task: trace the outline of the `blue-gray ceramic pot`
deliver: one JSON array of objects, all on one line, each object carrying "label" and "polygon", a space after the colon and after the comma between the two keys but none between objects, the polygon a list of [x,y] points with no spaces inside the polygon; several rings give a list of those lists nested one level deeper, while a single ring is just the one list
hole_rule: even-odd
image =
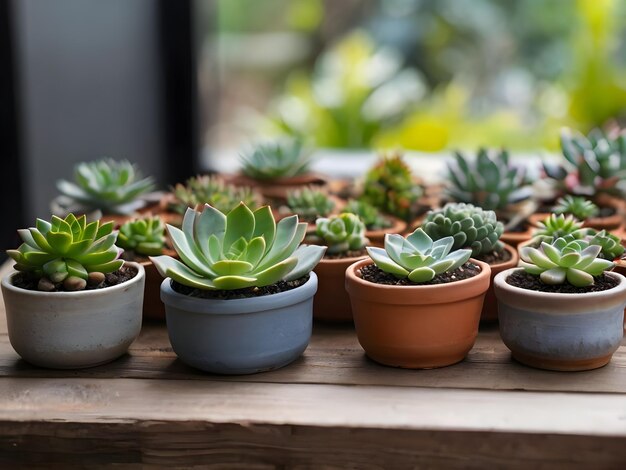
[{"label": "blue-gray ceramic pot", "polygon": [[171,288],[171,278],[165,279],[161,285],[161,298],[165,305],[168,334],[174,350],[181,360],[187,364],[204,371],[221,374],[248,374],[277,369],[290,363],[299,357],[306,348],[311,337],[313,297],[317,289],[317,276],[312,272],[308,281],[300,287],[276,294],[251,298],[222,300],[196,298],[177,293]]},{"label": "blue-gray ceramic pot", "polygon": [[620,344],[623,336],[623,319],[626,302],[626,278],[619,274],[611,272],[605,274],[618,279],[619,283],[616,287],[605,291],[580,294],[569,294],[538,292],[513,286],[506,282],[506,278],[518,268],[513,268],[497,275],[494,280],[495,293],[498,300],[498,309],[500,334],[504,343],[512,352],[513,357],[520,362],[534,367],[551,370],[569,371],[590,370],[606,365]]}]

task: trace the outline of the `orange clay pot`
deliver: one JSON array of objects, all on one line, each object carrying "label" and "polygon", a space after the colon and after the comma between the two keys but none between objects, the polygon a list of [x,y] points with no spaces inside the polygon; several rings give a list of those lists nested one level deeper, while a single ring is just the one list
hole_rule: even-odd
[{"label": "orange clay pot", "polygon": [[403,234],[407,227],[407,223],[400,219],[389,215],[384,215],[384,217],[392,221],[392,226],[382,229],[374,230],[370,230],[366,231],[365,235],[370,241],[370,246],[383,247],[385,235],[389,233],[392,234]]},{"label": "orange clay pot", "polygon": [[269,180],[257,180],[240,173],[232,175],[223,175],[224,179],[230,183],[239,186],[247,186],[252,187],[258,190],[264,198],[273,199],[286,200],[289,191],[307,186],[325,187],[328,183],[326,178],[316,173],[307,173],[302,175],[286,178],[281,178]]},{"label": "orange clay pot", "polygon": [[517,266],[519,261],[519,256],[517,250],[511,246],[505,243],[504,246],[505,250],[511,254],[511,259],[501,263],[490,265],[491,273],[491,279],[490,286],[486,293],[481,316],[481,321],[488,322],[493,322],[498,320],[497,300],[495,296],[493,285],[493,278],[500,272]]},{"label": "orange clay pot", "polygon": [[462,361],[473,345],[476,337],[484,298],[490,282],[490,268],[488,264],[471,259],[482,269],[479,274],[471,278],[447,284],[412,286],[392,286],[373,283],[363,280],[359,273],[361,268],[373,262],[367,258],[352,265],[346,270],[346,289],[350,297],[358,340],[368,356],[379,363],[391,366],[416,369],[426,369],[446,366]]},{"label": "orange clay pot", "polygon": [[532,224],[528,222],[527,229],[523,232],[504,232],[499,240],[513,247],[517,247],[519,244],[531,239],[534,228]]},{"label": "orange clay pot", "polygon": [[314,297],[313,306],[313,317],[317,320],[332,322],[352,322],[353,319],[351,306],[349,297],[345,289],[345,272],[348,267],[358,261],[367,257],[367,255],[362,255],[364,256],[339,259],[327,259],[323,258],[317,265],[314,270],[318,277],[318,290]]}]

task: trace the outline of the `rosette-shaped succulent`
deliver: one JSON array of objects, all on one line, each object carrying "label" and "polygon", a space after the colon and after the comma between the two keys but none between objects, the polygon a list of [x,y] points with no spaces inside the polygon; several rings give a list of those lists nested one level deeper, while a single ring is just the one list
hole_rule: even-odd
[{"label": "rosette-shaped succulent", "polygon": [[316,222],[316,235],[321,238],[328,247],[327,254],[336,254],[363,249],[369,241],[365,236],[365,226],[358,216],[350,213],[342,213],[342,214],[325,218],[319,218]]},{"label": "rosette-shaped succulent", "polygon": [[306,233],[307,224],[298,222],[298,216],[286,217],[276,224],[270,208],[264,206],[252,212],[243,202],[226,215],[207,204],[201,213],[188,208],[183,220],[182,230],[170,225],[166,226],[180,261],[168,256],[150,257],[160,274],[188,287],[209,290],[229,290],[270,285],[282,280],[294,280],[308,274],[322,257],[327,247],[300,245]]},{"label": "rosette-shaped succulent", "polygon": [[311,154],[309,150],[305,148],[301,140],[286,138],[278,141],[258,144],[250,153],[241,155],[242,170],[244,174],[252,178],[260,180],[267,180],[292,177],[304,174],[308,172],[311,161]]},{"label": "rosette-shaped succulent", "polygon": [[504,229],[503,224],[497,220],[495,211],[486,211],[471,204],[459,203],[448,203],[442,209],[430,211],[425,218],[422,228],[434,241],[449,236],[453,237],[454,241],[452,249],[467,248],[472,249],[472,256],[502,250],[503,244],[499,241]]},{"label": "rosette-shaped succulent", "polygon": [[624,254],[625,249],[621,242],[620,238],[604,230],[594,233],[591,231],[584,239],[591,245],[599,245],[601,248],[601,252],[599,256],[603,258],[611,261],[619,257]]},{"label": "rosette-shaped succulent", "polygon": [[538,226],[533,233],[533,239],[550,242],[558,238],[570,235],[575,239],[579,239],[584,237],[588,233],[588,229],[582,227],[583,223],[570,215],[566,216],[562,214],[558,215],[552,213],[549,217],[538,223]]},{"label": "rosette-shaped succulent", "polygon": [[350,199],[342,209],[342,213],[351,213],[357,215],[365,225],[367,230],[378,230],[390,227],[393,223],[387,218],[373,205],[365,201]]},{"label": "rosette-shaped succulent", "polygon": [[58,200],[59,205],[71,212],[88,212],[99,209],[103,214],[117,214],[128,215],[146,204],[137,198],[150,191],[154,188],[153,178],[149,177],[142,179],[140,173],[135,166],[127,161],[117,161],[110,159],[104,159],[99,161],[80,163],[75,167],[74,176],[74,182],[63,180],[57,181],[57,187],[62,195]]},{"label": "rosette-shaped succulent", "polygon": [[129,221],[123,224],[120,228],[117,241],[117,245],[126,250],[131,250],[141,255],[148,256],[154,256],[162,253],[165,243],[165,226],[159,217],[155,216]]},{"label": "rosette-shaped succulent", "polygon": [[[50,222],[37,218],[36,227],[17,230],[24,243],[16,250],[8,250],[7,254],[16,262],[15,270],[30,272],[45,282],[40,282],[40,290],[53,290],[55,283],[63,282],[66,290],[80,290],[85,288],[91,273],[107,273],[116,271],[124,264],[123,260],[118,259],[121,252],[115,245],[117,233],[113,231],[113,221],[100,225],[99,220],[87,224],[85,215],[77,218],[71,213],[64,220],[53,215]],[[91,277],[103,281],[103,275]]]},{"label": "rosette-shaped succulent", "polygon": [[591,201],[579,196],[568,195],[558,199],[555,207],[553,208],[553,212],[557,214],[564,214],[571,215],[577,219],[584,220],[594,217],[598,214],[598,207]]},{"label": "rosette-shaped succulent", "polygon": [[240,202],[244,202],[248,207],[258,207],[259,196],[249,187],[242,187],[226,184],[219,176],[204,175],[189,178],[184,185],[179,183],[172,189],[175,199],[170,206],[173,211],[184,214],[188,208],[194,208],[198,205],[209,204],[224,213],[228,212],[237,206]]},{"label": "rosette-shaped succulent", "polygon": [[517,203],[530,198],[532,191],[525,179],[525,172],[523,167],[516,167],[509,163],[509,155],[507,151],[491,152],[485,149],[480,149],[475,160],[466,159],[461,153],[456,152],[454,161],[448,163],[449,185],[447,189],[448,196],[454,201],[470,203],[488,210],[501,210],[512,204]]},{"label": "rosette-shaped succulent", "polygon": [[601,246],[590,244],[583,240],[574,240],[568,241],[562,238],[558,238],[551,243],[542,242],[539,249],[527,246],[520,249],[520,265],[527,273],[539,276],[542,281],[547,284],[562,284],[566,282],[578,287],[594,285],[594,276],[598,276],[615,265],[612,262],[598,257],[601,251]]},{"label": "rosette-shaped succulent", "polygon": [[414,180],[412,172],[399,154],[382,155],[382,157],[366,174],[361,199],[376,207],[384,212],[394,215],[404,220],[409,220],[415,216],[418,200],[423,194],[423,189]]},{"label": "rosette-shaped succulent", "polygon": [[438,275],[456,269],[464,264],[471,257],[471,249],[462,249],[451,252],[454,241],[453,237],[446,237],[434,242],[420,227],[411,234],[405,238],[397,234],[386,234],[385,239],[385,248],[367,247],[368,254],[379,269],[400,278],[407,278],[413,282],[428,282]]},{"label": "rosette-shaped succulent", "polygon": [[303,220],[308,221],[314,221],[319,217],[326,217],[332,212],[335,206],[335,202],[325,191],[311,187],[304,187],[306,188],[289,191],[287,195],[287,205],[291,213],[296,214]]}]

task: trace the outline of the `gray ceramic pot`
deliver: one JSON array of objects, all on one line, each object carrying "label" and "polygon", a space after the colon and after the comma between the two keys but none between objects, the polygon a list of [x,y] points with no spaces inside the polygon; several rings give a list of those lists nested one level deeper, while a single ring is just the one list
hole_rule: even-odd
[{"label": "gray ceramic pot", "polygon": [[623,317],[626,304],[626,278],[610,271],[607,275],[617,278],[620,283],[615,287],[605,291],[582,294],[564,294],[539,292],[516,287],[507,283],[505,279],[519,267],[499,273],[494,280],[495,293],[498,300],[499,325],[501,337],[515,359],[525,364],[543,369],[567,371],[587,370],[605,366],[610,360],[612,355],[619,346],[623,336]]},{"label": "gray ceramic pot", "polygon": [[252,298],[221,300],[193,298],[176,292],[171,288],[171,278],[165,279],[161,285],[161,298],[165,305],[168,334],[174,350],[181,360],[189,365],[208,372],[223,374],[248,374],[280,368],[290,363],[300,356],[307,346],[311,335],[313,297],[317,289],[317,276],[313,272],[305,284],[292,290],[276,294]]},{"label": "gray ceramic pot", "polygon": [[141,327],[145,272],[143,267],[136,263],[126,263],[138,269],[137,275],[127,282],[107,288],[76,292],[46,292],[32,291],[16,287],[12,283],[12,278],[16,273],[9,274],[2,281],[2,293],[6,309],[9,338],[14,349],[23,359],[35,365],[49,368],[70,369],[90,367],[109,362],[124,354],[140,332]]}]

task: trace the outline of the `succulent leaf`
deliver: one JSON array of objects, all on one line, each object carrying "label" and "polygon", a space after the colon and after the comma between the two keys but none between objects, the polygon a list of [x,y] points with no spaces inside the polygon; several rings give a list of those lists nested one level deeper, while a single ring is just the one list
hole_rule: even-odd
[{"label": "succulent leaf", "polygon": [[155,256],[162,253],[165,245],[165,228],[159,216],[149,217],[142,219],[137,219],[126,222],[120,228],[117,240],[117,244],[122,248],[126,250],[132,250],[139,254],[146,256]]},{"label": "succulent leaf", "polygon": [[286,139],[259,144],[249,153],[241,155],[242,170],[244,174],[252,178],[260,180],[268,180],[282,178],[287,178],[304,174],[309,171],[309,167],[311,162],[311,154],[309,150],[305,148],[301,140],[285,138]]},{"label": "succulent leaf", "polygon": [[316,234],[328,247],[327,254],[336,254],[363,249],[369,241],[365,236],[365,226],[361,220],[355,214],[347,213],[343,213],[329,218],[319,218],[316,222]]}]

